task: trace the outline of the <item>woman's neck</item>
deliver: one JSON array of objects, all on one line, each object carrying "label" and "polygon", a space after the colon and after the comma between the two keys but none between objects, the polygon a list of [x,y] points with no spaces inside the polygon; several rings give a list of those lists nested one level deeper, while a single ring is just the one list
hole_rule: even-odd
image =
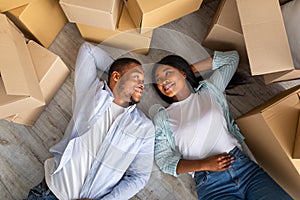
[{"label": "woman's neck", "polygon": [[190,89],[186,86],[187,87],[185,87],[173,97],[173,99],[176,103],[177,102],[181,101],[189,97],[191,93]]}]

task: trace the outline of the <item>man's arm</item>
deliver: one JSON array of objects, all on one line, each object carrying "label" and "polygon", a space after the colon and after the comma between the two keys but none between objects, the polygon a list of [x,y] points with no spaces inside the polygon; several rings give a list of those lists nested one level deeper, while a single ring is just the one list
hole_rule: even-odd
[{"label": "man's arm", "polygon": [[79,50],[76,62],[75,71],[75,81],[74,79],[75,95],[76,99],[80,98],[80,95],[84,95],[85,92],[90,88],[92,84],[97,83],[99,80],[97,76],[97,70],[104,72],[108,70],[113,60],[107,53],[98,47],[86,42],[84,43],[83,43]]},{"label": "man's arm", "polygon": [[147,183],[150,177],[152,169],[153,161],[154,138],[154,129],[153,124],[149,129],[149,137],[144,139],[143,145],[141,146],[140,150],[120,181],[113,189],[110,193],[100,199],[103,200],[113,200],[117,199],[120,200],[124,199],[129,199],[141,190]]}]

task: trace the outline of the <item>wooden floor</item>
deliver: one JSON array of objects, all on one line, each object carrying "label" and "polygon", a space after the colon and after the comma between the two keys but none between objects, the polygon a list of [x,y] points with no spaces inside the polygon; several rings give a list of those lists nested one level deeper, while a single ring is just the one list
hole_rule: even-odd
[{"label": "wooden floor", "polygon": [[[84,41],[80,36],[79,32],[74,24],[68,23],[61,32],[49,49],[60,56],[72,71],[71,75],[67,79],[64,84],[42,114],[33,127],[29,127],[8,122],[4,120],[0,120],[0,153],[1,157],[0,170],[0,199],[14,199],[18,200],[26,198],[29,189],[41,181],[44,175],[43,162],[52,155],[47,150],[62,138],[65,129],[72,115],[71,106],[71,99],[73,84],[73,76],[74,66],[78,49]],[[198,11],[163,26],[154,31],[150,53],[146,56],[132,53],[124,55],[132,56],[144,63],[146,72],[150,71],[148,65],[157,61],[162,57],[170,53],[176,53],[186,58],[191,62],[203,59],[213,52],[202,47],[201,42],[205,35],[218,4],[218,0],[211,0],[210,2],[202,6]],[[238,86],[228,91],[231,95],[227,97],[234,117],[238,117],[258,105],[266,101],[278,93],[284,90],[300,83],[298,80],[272,84],[266,86],[261,77],[251,77],[249,71],[249,66],[246,64],[240,64],[239,69],[245,77],[246,84]],[[189,175],[183,175],[179,178],[175,178],[160,172],[155,164],[149,184],[132,199],[161,199],[165,200],[184,199],[197,199],[194,182]],[[146,86],[145,93],[139,107],[147,114],[150,105],[160,101],[150,86]],[[125,53],[123,51],[103,46],[113,57],[117,57]],[[146,82],[150,79],[147,75]]]}]

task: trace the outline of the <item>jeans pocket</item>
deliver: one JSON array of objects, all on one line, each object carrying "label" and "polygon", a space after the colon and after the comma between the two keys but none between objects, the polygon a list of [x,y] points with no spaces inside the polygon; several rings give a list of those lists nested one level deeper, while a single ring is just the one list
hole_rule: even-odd
[{"label": "jeans pocket", "polygon": [[206,171],[202,171],[200,172],[196,172],[194,176],[194,181],[195,179],[197,189],[201,188],[208,180],[208,175],[210,174]]}]

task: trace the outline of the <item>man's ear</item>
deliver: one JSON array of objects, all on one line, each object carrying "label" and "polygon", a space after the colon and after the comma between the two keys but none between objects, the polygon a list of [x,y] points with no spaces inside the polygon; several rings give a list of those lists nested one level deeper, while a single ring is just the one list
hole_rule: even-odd
[{"label": "man's ear", "polygon": [[119,72],[115,71],[113,71],[111,75],[112,80],[116,82],[118,82],[121,77],[121,74]]}]

